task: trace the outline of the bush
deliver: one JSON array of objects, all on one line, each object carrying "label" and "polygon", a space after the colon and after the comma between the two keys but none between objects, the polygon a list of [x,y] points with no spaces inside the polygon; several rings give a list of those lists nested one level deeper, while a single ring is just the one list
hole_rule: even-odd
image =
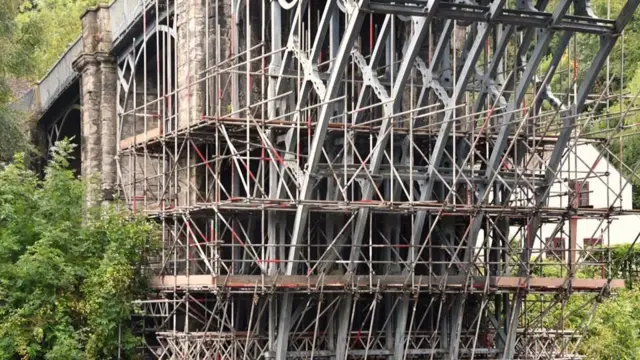
[{"label": "bush", "polygon": [[133,355],[134,347],[141,342],[131,331],[131,315],[134,311],[133,300],[144,296],[146,291],[146,276],[143,265],[146,258],[157,250],[157,228],[145,219],[112,206],[85,211],[84,206],[85,188],[82,181],[74,176],[68,161],[72,147],[68,142],[60,142],[52,151],[52,161],[46,168],[44,180],[28,169],[19,154],[12,163],[0,171],[0,292],[0,359],[110,359],[118,352],[119,334],[124,345],[120,350],[125,359]]}]

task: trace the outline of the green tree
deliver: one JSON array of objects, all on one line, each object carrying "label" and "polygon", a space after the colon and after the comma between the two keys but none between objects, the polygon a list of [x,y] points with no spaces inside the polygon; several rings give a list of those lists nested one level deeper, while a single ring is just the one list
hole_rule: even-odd
[{"label": "green tree", "polygon": [[52,151],[52,161],[47,167],[44,180],[29,170],[19,156],[8,166],[0,171],[0,280],[0,359],[111,359],[118,350],[118,337],[122,338],[120,352],[129,358],[140,341],[131,331],[131,315],[135,310],[132,301],[145,295],[146,274],[143,265],[145,258],[157,249],[157,229],[148,221],[112,207],[85,211],[83,205],[85,190],[82,181],[73,176],[68,163],[71,146],[66,142],[61,142]]},{"label": "green tree", "polygon": [[9,162],[15,152],[28,151],[29,142],[26,123],[27,114],[12,109],[7,105],[16,100],[10,84],[21,80],[34,81],[42,77],[80,34],[81,30],[80,16],[88,7],[96,5],[100,1],[96,0],[4,0],[0,2],[0,63],[0,129],[0,162]]},{"label": "green tree", "polygon": [[597,312],[587,330],[586,337],[582,343],[581,352],[586,355],[587,359],[598,360],[631,360],[640,358],[640,291],[636,289],[626,289],[618,292],[615,296],[608,299],[598,306]]},{"label": "green tree", "polygon": [[37,35],[38,28],[34,26],[30,29],[20,26],[18,19],[20,12],[20,2],[17,0],[4,0],[0,2],[0,52],[3,56],[0,56],[0,104],[5,104],[11,100],[11,93],[8,82],[10,77],[29,78],[34,70],[33,62],[34,56],[33,52],[39,42]]},{"label": "green tree", "polygon": [[34,33],[21,28],[16,20],[19,14],[20,2],[16,0],[5,0],[0,2],[0,55],[0,103],[0,143],[0,162],[6,162],[12,159],[14,151],[26,151],[28,142],[22,125],[25,115],[8,107],[9,103],[13,100],[10,81],[17,78],[29,78],[34,70],[33,61],[33,51],[39,39]]},{"label": "green tree", "polygon": [[[541,319],[541,325],[549,329],[565,329],[578,330],[583,337],[577,350],[589,360],[631,360],[640,359],[640,291],[637,287],[640,261],[640,249],[626,245],[619,245],[598,253],[602,260],[611,258],[611,278],[624,278],[628,287],[610,295],[601,297],[596,294],[573,293],[564,306],[556,306],[550,309],[541,306],[537,311],[535,307],[529,307],[527,317],[531,319]],[[534,268],[533,276],[560,277],[566,276],[566,268],[553,262],[546,261],[537,264]],[[582,268],[575,276],[579,278],[599,278],[599,268]],[[542,300],[545,295],[532,294],[527,297],[534,304]],[[593,313],[594,301],[600,301]],[[543,310],[546,314],[541,317]]]},{"label": "green tree", "polygon": [[30,146],[26,131],[25,120],[28,115],[24,112],[12,109],[5,105],[0,104],[0,129],[3,129],[0,132],[0,163],[5,163],[11,161],[16,152],[27,151],[29,150]]},{"label": "green tree", "polygon": [[[27,0],[22,3],[19,13],[15,17],[20,32],[24,37],[34,33],[38,33],[38,38],[33,47],[31,55],[33,60],[32,75],[38,78],[42,77],[66,50],[79,36],[81,32],[81,24],[80,17],[89,7],[94,6],[101,2],[100,0]],[[101,1],[106,4],[111,1]]]}]

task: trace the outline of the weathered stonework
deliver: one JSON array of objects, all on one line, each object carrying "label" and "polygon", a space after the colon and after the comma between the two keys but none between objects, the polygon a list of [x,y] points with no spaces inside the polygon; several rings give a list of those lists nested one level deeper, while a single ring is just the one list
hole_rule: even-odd
[{"label": "weathered stonework", "polygon": [[100,60],[100,65],[102,93],[100,109],[101,115],[102,165],[102,189],[104,200],[112,200],[116,182],[116,164],[115,160],[116,152],[116,123],[117,115],[116,92],[115,85],[117,81],[117,71],[113,58],[107,57]]},{"label": "weathered stonework", "polygon": [[[111,200],[115,182],[116,128],[117,114],[116,97],[117,75],[114,61],[110,54],[112,44],[108,6],[98,6],[86,11],[82,17],[82,38],[83,52],[73,63],[74,69],[81,74],[81,89],[80,98],[82,106],[81,125],[81,134],[82,174],[91,181],[98,176],[101,192],[101,197],[105,200]],[[98,200],[98,194],[94,191],[89,191],[87,195],[87,205],[94,205]]]},{"label": "weathered stonework", "polygon": [[[226,16],[220,16],[216,19],[215,13],[222,14],[230,14],[231,8],[230,1],[222,1],[208,0],[211,11],[208,20],[208,44],[209,52],[204,56],[208,57],[208,67],[217,68],[217,64],[221,63],[229,58],[231,49],[230,34],[230,28],[231,18]],[[230,74],[218,75],[209,78],[209,115],[224,114],[228,106],[231,102],[231,93],[222,90],[230,81]],[[218,8],[215,8],[217,2]]]},{"label": "weathered stonework", "polygon": [[100,134],[101,125],[100,121],[101,81],[101,77],[99,71],[99,65],[94,54],[83,54],[75,63],[81,74],[81,93],[82,115],[81,132],[82,160],[82,174],[86,176],[91,176],[101,171],[101,158],[102,152]]},{"label": "weathered stonework", "polygon": [[205,29],[206,21],[203,9],[205,5],[203,0],[178,0],[176,4],[177,18],[177,45],[178,107],[178,128],[181,129],[201,119],[204,113],[205,95],[205,82],[200,80],[205,69]]},{"label": "weathered stonework", "polygon": [[[205,87],[206,83],[202,80],[206,62],[205,58],[206,38],[206,15],[202,10],[205,6],[205,0],[176,0],[177,30],[177,41],[176,45],[177,57],[177,107],[178,111],[177,124],[178,130],[183,129],[196,122],[200,121],[205,113]],[[195,191],[191,187],[195,186],[195,169],[191,166],[197,161],[192,149],[184,150],[177,162],[178,185],[178,193],[177,206],[187,206],[196,202]],[[192,144],[185,144],[190,148]]]}]

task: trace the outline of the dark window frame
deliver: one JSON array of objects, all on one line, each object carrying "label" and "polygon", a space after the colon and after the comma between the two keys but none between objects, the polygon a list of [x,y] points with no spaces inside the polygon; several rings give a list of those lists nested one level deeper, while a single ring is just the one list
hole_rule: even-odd
[{"label": "dark window frame", "polygon": [[546,253],[548,257],[552,257],[561,260],[565,260],[565,252],[566,248],[565,245],[566,239],[563,237],[555,237],[553,238],[547,238],[546,241],[547,245],[547,249]]},{"label": "dark window frame", "polygon": [[587,247],[587,246],[591,247],[596,246],[601,246],[602,244],[602,238],[584,238],[583,241],[583,247]]},{"label": "dark window frame", "polygon": [[575,198],[574,197],[573,203],[574,207],[586,207],[590,206],[590,190],[589,181],[577,180],[569,180],[569,186],[572,190],[574,194]]}]

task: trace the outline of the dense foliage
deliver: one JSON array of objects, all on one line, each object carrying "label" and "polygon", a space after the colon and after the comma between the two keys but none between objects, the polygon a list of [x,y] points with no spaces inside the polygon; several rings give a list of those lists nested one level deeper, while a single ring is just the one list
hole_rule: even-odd
[{"label": "dense foliage", "polygon": [[[541,304],[528,307],[527,317],[533,321],[542,319],[540,325],[548,329],[563,329],[574,330],[584,336],[580,342],[577,351],[589,360],[629,360],[640,359],[640,291],[638,287],[640,279],[640,248],[621,245],[612,248],[599,250],[597,256],[611,259],[611,268],[607,278],[625,279],[627,287],[612,294],[575,293],[567,299],[563,307],[560,303],[548,308],[549,304],[559,300],[555,295],[530,294],[527,298],[530,304]],[[566,267],[554,261],[546,261],[538,264],[534,270],[534,276],[561,277],[566,276]],[[575,275],[579,278],[599,278],[603,273],[595,266],[583,268]]]},{"label": "dense foliage", "polygon": [[60,56],[79,36],[81,29],[80,17],[88,8],[99,3],[108,3],[112,1],[86,0],[23,0],[20,4],[20,11],[15,19],[20,32],[26,36],[37,33],[37,38],[31,46],[31,59],[32,73],[35,78],[40,78],[48,71],[50,67]]},{"label": "dense foliage", "polygon": [[18,11],[20,2],[16,0],[1,0],[0,5],[0,55],[0,101],[0,140],[0,162],[5,162],[11,160],[14,151],[24,151],[28,142],[21,125],[24,115],[8,108],[7,104],[12,100],[11,79],[29,77],[33,72],[32,52],[34,43],[33,38],[25,32],[21,31],[17,24]]},{"label": "dense foliage", "polygon": [[[600,360],[607,360],[640,359],[640,291],[636,288],[627,290],[618,291],[612,298],[606,300],[598,306],[595,315],[586,330],[586,337],[581,344],[581,352],[587,355],[587,359]],[[591,314],[583,314],[588,317]]]},{"label": "dense foliage", "polygon": [[23,125],[28,115],[23,112],[4,106],[0,103],[0,133],[0,163],[6,163],[12,160],[14,153],[24,151],[29,151],[31,148],[25,126]]},{"label": "dense foliage", "polygon": [[6,104],[11,98],[11,93],[8,81],[10,77],[21,77],[26,78],[31,77],[34,72],[34,67],[35,59],[32,52],[39,41],[35,33],[31,33],[25,29],[19,26],[20,9],[20,0],[4,0],[0,2],[0,55],[0,94],[0,104]]},{"label": "dense foliage", "polygon": [[131,332],[130,318],[134,311],[132,300],[145,295],[145,274],[141,266],[145,258],[155,250],[156,230],[148,221],[111,208],[85,212],[83,205],[85,191],[81,180],[77,179],[68,167],[68,157],[72,148],[64,141],[52,150],[52,159],[42,180],[25,167],[21,157],[16,157],[13,163],[0,171],[0,273],[0,359],[112,359],[118,352],[118,338],[122,338],[120,352],[126,356],[140,342]]}]

